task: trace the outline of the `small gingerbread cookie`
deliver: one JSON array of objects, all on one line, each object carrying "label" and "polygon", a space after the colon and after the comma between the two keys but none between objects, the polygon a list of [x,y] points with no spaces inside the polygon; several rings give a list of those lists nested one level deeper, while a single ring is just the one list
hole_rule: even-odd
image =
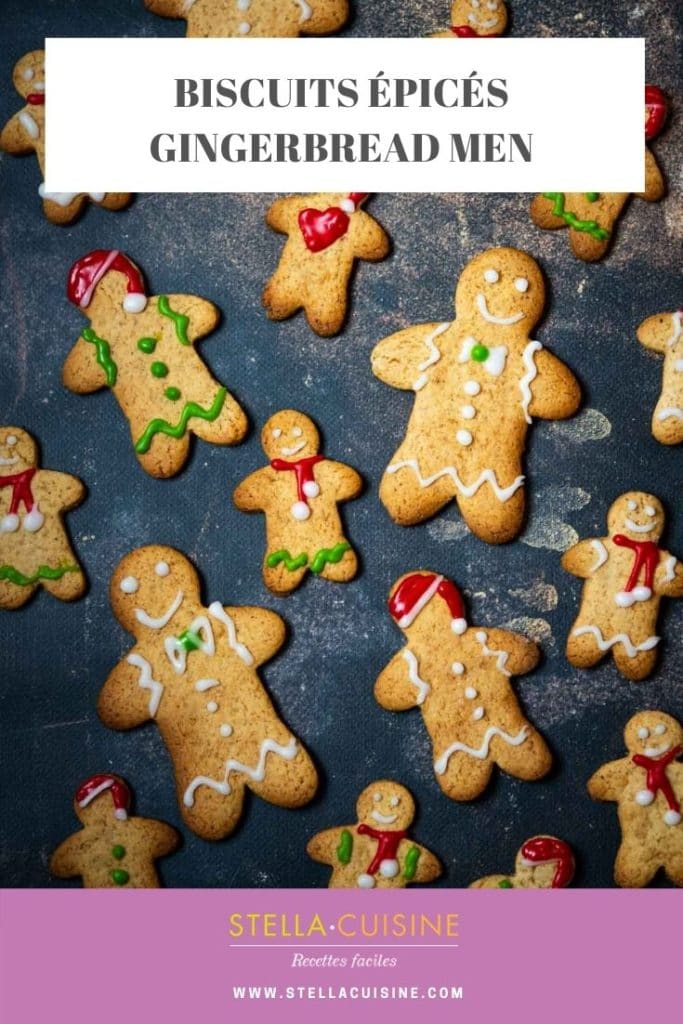
[{"label": "small gingerbread cookie", "polygon": [[[577,193],[547,192],[536,197],[531,203],[531,218],[538,227],[545,229],[569,228],[569,238],[572,251],[579,258],[585,261],[598,261],[605,255],[611,246],[616,225],[632,193]],[[666,193],[666,185],[658,163],[646,143],[657,137],[663,129],[667,114],[667,104],[665,94],[656,86],[648,85],[645,92],[645,190],[637,196],[649,202],[659,201]]]},{"label": "small gingerbread cookie", "polygon": [[[15,89],[25,102],[25,106],[7,122],[0,134],[0,149],[10,154],[21,155],[35,152],[42,176],[45,172],[45,55],[42,49],[25,54],[14,67],[13,78]],[[69,225],[81,214],[88,200],[110,211],[121,210],[130,203],[131,195],[127,193],[47,193],[42,183],[39,188],[45,215],[52,223],[59,225]]]},{"label": "small gingerbread cookie", "polygon": [[266,37],[285,37],[294,38],[301,35],[323,35],[333,33],[342,28],[348,17],[348,0],[278,0],[277,4],[270,0],[144,0],[145,6],[151,13],[170,18],[185,18],[187,25],[186,37],[230,37],[243,38]]},{"label": "small gingerbread cookie", "polygon": [[588,783],[588,792],[596,800],[617,802],[622,839],[614,867],[615,882],[622,887],[642,887],[648,885],[661,867],[676,886],[683,886],[683,764],[679,763],[683,752],[683,729],[676,719],[660,711],[639,712],[629,720],[624,731],[624,739],[628,753],[626,757],[605,764],[597,770]]},{"label": "small gingerbread cookie", "polygon": [[643,346],[664,356],[664,361],[661,393],[652,417],[652,433],[657,440],[666,445],[675,445],[683,442],[683,309],[672,313],[663,313],[649,317],[638,327],[637,338]]},{"label": "small gingerbread cookie", "polygon": [[320,453],[320,439],[315,424],[305,414],[292,410],[282,410],[268,420],[261,433],[262,446],[270,462],[268,466],[254,472],[237,486],[232,497],[238,508],[244,512],[260,511],[266,515],[267,548],[263,565],[264,582],[274,593],[283,594],[297,588],[309,570],[325,579],[341,582],[352,580],[357,570],[357,558],[344,533],[337,504],[358,496],[362,487],[362,478],[352,467],[330,460]]},{"label": "small gingerbread cookie", "polygon": [[0,608],[15,609],[25,604],[40,585],[60,600],[70,601],[82,596],[86,587],[85,577],[70,544],[63,522],[64,513],[78,506],[84,498],[85,488],[79,479],[69,474],[40,468],[37,444],[28,432],[18,427],[0,427]]},{"label": "small gingerbread cookie", "polygon": [[213,444],[228,445],[238,443],[247,431],[246,415],[231,394],[213,378],[195,350],[195,342],[213,330],[220,317],[215,305],[195,295],[166,295],[147,297],[141,272],[129,258],[117,250],[97,250],[78,260],[70,270],[67,291],[68,298],[90,321],[66,359],[63,369],[63,383],[79,395],[110,387],[130,423],[133,446],[141,466],[153,477],[166,478],[180,472],[189,455],[191,433]]},{"label": "small gingerbread cookie", "polygon": [[524,717],[510,683],[511,676],[524,675],[537,666],[540,652],[534,643],[521,635],[497,628],[470,626],[467,622],[462,598],[454,583],[439,574],[422,570],[402,576],[390,590],[389,612],[408,640],[406,646],[398,652],[380,674],[375,685],[375,700],[388,711],[402,711],[419,707],[432,742],[436,778],[444,793],[453,800],[473,800],[486,789],[496,764],[513,777],[529,781],[540,779],[550,770],[552,757],[543,737]]},{"label": "small gingerbread cookie", "polygon": [[378,222],[360,207],[368,193],[322,193],[312,195],[284,197],[275,201],[268,210],[266,221],[271,228],[288,236],[277,269],[266,285],[263,294],[263,303],[271,320],[287,319],[303,307],[310,328],[320,336],[332,336],[341,330],[347,314],[349,284],[355,260],[379,261],[389,253],[389,238]]},{"label": "small gingerbread cookie", "polygon": [[328,884],[330,888],[394,889],[403,888],[410,884],[428,883],[439,877],[442,872],[440,863],[434,854],[409,838],[408,830],[415,816],[415,805],[412,795],[404,786],[389,780],[379,780],[365,788],[356,802],[357,823],[331,828],[316,834],[307,844],[307,852],[311,858],[332,868],[332,874]]},{"label": "small gingerbread cookie", "polygon": [[151,546],[135,550],[123,559],[115,571],[109,588],[115,617],[135,638],[135,646],[111,672],[99,696],[98,713],[105,726],[126,731],[154,719],[173,759],[179,808],[188,827],[204,839],[219,839],[231,834],[241,817],[246,788],[268,801],[287,808],[300,807],[311,799],[317,787],[317,773],[307,752],[278,716],[259,677],[258,668],[275,655],[285,641],[285,624],[276,613],[261,607],[227,607],[216,601],[203,607],[197,571],[185,556],[169,547]]},{"label": "small gingerbread cookie", "polygon": [[456,318],[453,322],[416,324],[379,341],[371,356],[374,376],[396,388],[415,391],[415,401],[404,438],[381,482],[380,497],[395,523],[406,526],[426,520],[455,499],[468,526],[480,539],[496,544],[512,540],[523,527],[525,499],[522,463],[527,431],[534,418],[561,419],[571,416],[580,405],[580,386],[568,367],[530,336],[544,309],[545,287],[540,268],[529,255],[511,248],[493,248],[469,261],[459,280],[455,296]]},{"label": "small gingerbread cookie", "polygon": [[508,20],[507,8],[504,0],[453,0],[451,7],[451,25],[448,30],[432,34],[434,38],[489,38],[501,36],[505,31]]},{"label": "small gingerbread cookie", "polygon": [[655,665],[660,637],[655,634],[661,597],[683,597],[683,564],[658,544],[664,531],[665,515],[661,502],[653,495],[636,491],[623,494],[612,504],[607,518],[608,536],[579,541],[562,556],[562,566],[568,572],[584,580],[581,606],[567,642],[567,656],[572,665],[581,668],[592,668],[611,650],[617,669],[628,679],[638,681],[648,677]]},{"label": "small gingerbread cookie", "polygon": [[538,889],[561,888],[568,886],[573,878],[575,867],[573,852],[567,843],[555,837],[546,835],[539,835],[527,840],[518,852],[515,861],[515,872],[511,875],[492,875],[481,878],[471,883],[469,888],[478,889]]},{"label": "small gingerbread cookie", "polygon": [[83,828],[61,843],[50,859],[50,872],[61,879],[81,876],[85,888],[159,888],[160,882],[154,861],[174,851],[181,840],[175,829],[161,821],[129,815],[130,792],[125,780],[113,774],[96,774],[84,782],[75,793],[74,810]]}]

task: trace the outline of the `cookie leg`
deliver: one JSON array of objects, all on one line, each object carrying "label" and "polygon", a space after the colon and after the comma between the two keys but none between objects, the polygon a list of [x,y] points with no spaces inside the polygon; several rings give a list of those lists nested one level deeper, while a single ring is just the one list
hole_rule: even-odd
[{"label": "cookie leg", "polygon": [[231,792],[225,795],[206,785],[198,786],[192,794],[192,805],[188,807],[184,799],[194,778],[188,774],[178,781],[178,796],[181,813],[186,825],[199,837],[206,840],[220,840],[230,835],[238,824],[242,814],[244,799],[244,783],[231,779]]},{"label": "cookie leg", "polygon": [[[66,573],[59,579],[53,580],[46,579],[42,581],[46,591],[56,598],[63,601],[71,601],[80,597],[86,591],[86,581],[83,573],[79,568],[79,571]],[[68,553],[70,555],[62,560],[71,564],[75,564],[75,559],[72,553]]]},{"label": "cookie leg", "polygon": [[301,289],[297,280],[289,273],[283,273],[278,269],[265,286],[262,296],[262,301],[269,318],[277,321],[287,319],[296,313],[301,307]]},{"label": "cookie leg", "polygon": [[448,478],[442,478],[429,486],[422,487],[416,475],[410,467],[405,467],[393,472],[386,471],[380,484],[379,497],[394,522],[402,526],[414,525],[432,517],[453,499],[453,486]]},{"label": "cookie leg", "polygon": [[[552,766],[552,755],[543,737],[534,729],[530,727],[529,735],[525,741],[516,747],[509,745],[498,737],[494,737],[491,742],[492,755],[499,767],[507,773],[517,778],[527,781],[534,781],[545,776]],[[515,723],[512,727],[504,726],[505,730],[513,736],[519,732],[519,723]]]},{"label": "cookie leg", "polygon": [[[595,636],[591,633],[576,635],[576,630],[589,624],[578,618],[574,623],[566,644],[566,655],[569,662],[574,666],[580,668],[589,668],[599,663],[605,657],[605,652],[601,651],[596,642]],[[607,624],[603,628],[608,629]]]},{"label": "cookie leg", "polygon": [[122,209],[130,204],[132,197],[131,193],[107,193],[102,201],[96,204],[109,211],[117,211]]},{"label": "cookie leg", "polygon": [[289,761],[275,755],[269,755],[265,777],[262,781],[248,783],[250,789],[263,800],[282,807],[293,808],[302,806],[309,802],[316,792],[318,780],[315,766],[307,751],[298,743],[298,752],[295,758]]},{"label": "cookie leg", "polygon": [[530,211],[532,219],[537,226],[546,229],[559,229],[566,226],[565,222],[563,218],[552,214],[554,202],[541,195],[537,195],[532,201],[530,207]]},{"label": "cookie leg", "polygon": [[188,458],[190,447],[190,435],[186,434],[178,439],[159,433],[154,438],[148,452],[136,454],[143,469],[153,477],[162,479],[170,477],[179,472]]},{"label": "cookie leg", "polygon": [[194,418],[191,422],[191,430],[200,438],[208,443],[229,445],[239,443],[247,433],[248,421],[245,412],[231,394],[227,392],[220,415],[212,422]]},{"label": "cookie leg", "polygon": [[584,232],[578,232],[570,227],[569,233],[570,245],[574,255],[586,262],[594,262],[602,259],[610,247],[611,241],[611,228],[609,237],[604,240],[595,239]]},{"label": "cookie leg", "polygon": [[667,857],[664,867],[667,875],[674,885],[679,887],[683,887],[683,854],[680,855]]},{"label": "cookie leg", "polygon": [[308,295],[304,305],[305,316],[309,325],[317,334],[325,337],[335,335],[341,330],[347,315],[347,281],[321,282],[319,288],[314,290]]},{"label": "cookie leg", "polygon": [[640,888],[645,886],[650,882],[657,872],[659,865],[657,861],[647,855],[641,842],[624,840],[620,847],[614,864],[614,877],[618,886],[628,888]]},{"label": "cookie leg", "polygon": [[[288,569],[285,559],[274,566],[269,566],[266,559],[263,568],[263,579],[268,589],[277,594],[288,594],[300,585],[308,571],[308,564],[296,568]],[[296,565],[296,557],[289,560],[292,566]]]},{"label": "cookie leg", "polygon": [[459,752],[450,757],[446,771],[442,774],[436,773],[436,778],[443,792],[452,800],[467,801],[477,798],[487,787],[493,770],[493,761],[489,758],[482,760],[472,758],[465,754]]},{"label": "cookie leg", "polygon": [[520,487],[507,501],[501,501],[493,494],[487,485],[479,489],[470,499],[458,494],[457,501],[462,515],[471,531],[482,540],[491,544],[499,544],[511,541],[520,533],[524,522],[525,502],[524,489]]},{"label": "cookie leg", "polygon": [[3,579],[0,583],[0,609],[13,610],[21,607],[30,600],[36,590],[36,586],[19,586]]},{"label": "cookie leg", "polygon": [[[343,551],[341,557],[337,559],[337,555],[345,541],[341,541],[338,546],[325,549],[315,555],[320,565],[324,562],[323,567],[317,574],[327,580],[341,582],[349,581],[355,577],[358,567],[358,560],[355,552],[349,547]],[[317,569],[315,557],[312,563],[313,572]]]},{"label": "cookie leg", "polygon": [[653,672],[657,659],[657,648],[647,651],[638,652],[634,657],[629,657],[621,645],[617,645],[613,649],[614,660],[617,668],[622,675],[633,681],[640,681],[646,678]]}]

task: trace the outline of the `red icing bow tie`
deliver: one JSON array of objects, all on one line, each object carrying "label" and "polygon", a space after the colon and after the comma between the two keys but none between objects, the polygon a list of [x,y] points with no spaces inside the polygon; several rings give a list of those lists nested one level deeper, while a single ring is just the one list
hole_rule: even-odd
[{"label": "red icing bow tie", "polygon": [[349,215],[354,212],[367,196],[367,193],[350,193],[339,207],[331,207],[323,211],[312,208],[307,208],[301,211],[298,218],[299,226],[305,243],[310,252],[316,253],[324,250],[346,234],[349,226]]},{"label": "red icing bow tie", "polygon": [[26,98],[28,104],[36,106],[45,105],[45,93],[30,93]]},{"label": "red icing bow tie", "polygon": [[666,773],[667,767],[677,759],[683,751],[679,745],[658,758],[651,758],[644,755],[637,754],[632,757],[633,764],[646,769],[646,789],[655,796],[660,790],[665,798],[670,809],[676,812],[680,812],[680,805]]}]

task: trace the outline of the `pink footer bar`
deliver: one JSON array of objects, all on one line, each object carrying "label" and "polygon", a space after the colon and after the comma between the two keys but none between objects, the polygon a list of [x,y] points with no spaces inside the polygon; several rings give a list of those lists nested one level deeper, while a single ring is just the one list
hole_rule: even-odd
[{"label": "pink footer bar", "polygon": [[519,1024],[576,1024],[578,1020],[631,1022],[669,1018],[676,999],[665,981],[680,974],[680,894],[669,891],[428,891],[374,892],[299,890],[58,891],[4,890],[0,895],[0,1018],[8,1024],[38,1024],[42,1021],[75,1024],[120,1024],[148,1019],[177,1024],[199,1019],[236,1024],[268,1022],[378,1024],[388,1014],[392,1022],[415,1021],[486,1024],[496,1020]]}]

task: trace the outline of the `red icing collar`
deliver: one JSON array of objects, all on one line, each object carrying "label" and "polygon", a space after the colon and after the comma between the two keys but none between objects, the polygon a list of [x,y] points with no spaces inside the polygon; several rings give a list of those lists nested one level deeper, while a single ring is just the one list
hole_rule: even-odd
[{"label": "red icing collar", "polygon": [[31,489],[31,482],[37,470],[35,466],[24,471],[13,475],[0,476],[0,489],[10,486],[12,487],[12,495],[8,511],[8,514],[17,514],[22,503],[24,504],[26,510],[29,512],[34,508],[34,501]]},{"label": "red icing collar", "polygon": [[275,459],[271,461],[271,467],[276,471],[291,471],[295,473],[297,489],[298,500],[307,504],[307,496],[304,490],[305,483],[315,482],[314,470],[314,466],[326,458],[320,454],[308,457],[305,457],[295,461],[287,461],[283,459]]},{"label": "red icing collar", "polygon": [[376,874],[383,860],[397,860],[397,853],[400,843],[407,835],[406,830],[377,830],[361,822],[357,829],[358,835],[367,835],[377,840],[378,846],[374,857],[367,869],[367,874],[372,876]]},{"label": "red icing collar", "polygon": [[35,106],[41,106],[45,104],[45,93],[30,93],[26,98],[27,104]]},{"label": "red icing collar", "polygon": [[683,747],[678,746],[657,758],[653,758],[638,754],[633,756],[632,760],[634,764],[646,770],[646,787],[655,797],[659,790],[665,798],[670,809],[680,813],[680,805],[672,786],[666,774],[667,767],[679,757],[683,751]]}]

